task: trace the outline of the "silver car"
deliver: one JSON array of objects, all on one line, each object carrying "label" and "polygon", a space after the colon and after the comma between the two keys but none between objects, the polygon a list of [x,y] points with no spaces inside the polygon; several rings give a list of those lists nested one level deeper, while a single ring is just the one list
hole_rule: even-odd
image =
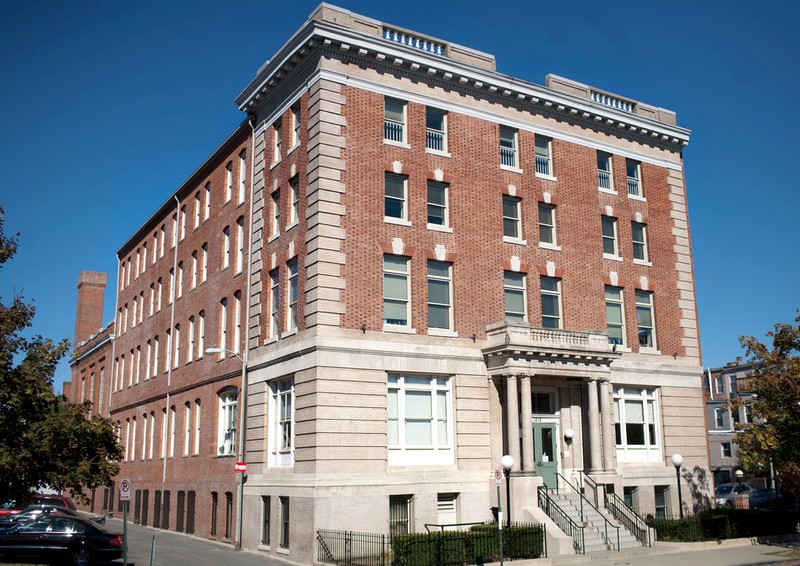
[{"label": "silver car", "polygon": [[755,489],[750,484],[744,483],[724,483],[716,486],[715,493],[716,505],[719,507],[734,507],[734,502],[733,501],[736,495],[744,494],[748,494]]}]

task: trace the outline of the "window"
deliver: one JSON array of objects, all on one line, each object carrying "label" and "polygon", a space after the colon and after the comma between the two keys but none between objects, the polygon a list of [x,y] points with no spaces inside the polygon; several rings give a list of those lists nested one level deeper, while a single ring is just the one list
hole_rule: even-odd
[{"label": "window", "polygon": [[384,255],[383,317],[385,325],[410,326],[410,303],[409,299],[410,293],[409,258],[389,255]]},{"label": "window", "polygon": [[277,338],[279,333],[278,321],[279,305],[279,273],[277,268],[269,273],[270,283],[270,311],[269,338]]},{"label": "window", "polygon": [[622,288],[611,286],[605,286],[605,298],[608,339],[610,344],[625,346],[625,334],[623,292]]},{"label": "window", "polygon": [[388,434],[389,464],[427,464],[452,462],[451,429],[451,380],[447,377],[428,375],[388,375]]},{"label": "window", "polygon": [[187,358],[187,362],[190,362],[194,360],[195,350],[195,317],[190,315],[189,319],[189,329]]},{"label": "window", "polygon": [[458,523],[457,506],[457,500],[458,494],[452,493],[439,493],[437,496],[437,525],[454,525]]},{"label": "window", "polygon": [[611,257],[615,258],[619,257],[618,251],[617,234],[617,219],[609,216],[601,216],[602,228],[603,251],[604,257]]},{"label": "window", "polygon": [[290,378],[270,382],[270,386],[272,398],[272,422],[273,432],[271,440],[272,464],[276,466],[282,466],[291,465],[293,461],[294,437],[294,380]]},{"label": "window", "polygon": [[162,225],[160,229],[160,238],[159,257],[163,257],[164,255],[165,247],[166,233],[166,229],[164,225]]},{"label": "window", "polygon": [[637,510],[637,486],[623,486],[623,492],[624,502],[627,507],[632,510],[636,512]]},{"label": "window", "polygon": [[724,392],[724,376],[721,374],[715,376],[715,393],[718,394],[723,394]]},{"label": "window", "polygon": [[185,205],[180,208],[180,240],[182,241],[185,237],[186,233],[187,219],[187,214],[186,207]]},{"label": "window", "polygon": [[505,319],[510,320],[523,321],[527,320],[525,282],[525,275],[521,273],[506,271],[504,273],[504,291]]},{"label": "window", "polygon": [[225,492],[225,507],[224,532],[223,539],[230,539],[232,528],[233,506],[233,492]]},{"label": "window", "polygon": [[173,363],[173,368],[179,368],[180,358],[181,331],[180,324],[175,325],[173,342],[174,346]]},{"label": "window", "polygon": [[182,297],[183,289],[183,273],[184,271],[183,266],[183,262],[179,262],[178,266],[177,287],[177,293],[176,298]]},{"label": "window", "polygon": [[152,369],[151,371],[152,363],[152,340],[147,340],[146,345],[146,355],[145,376],[145,380],[149,379],[152,374]]},{"label": "window", "polygon": [[194,429],[194,433],[193,454],[199,454],[200,450],[200,442],[201,420],[201,402],[198,398],[195,402]]},{"label": "window", "polygon": [[142,460],[146,459],[147,455],[148,430],[148,416],[146,412],[143,416],[142,425],[142,432],[141,455]]},{"label": "window", "polygon": [[239,154],[239,181],[238,200],[239,204],[244,203],[246,196],[247,173],[246,164],[246,150],[242,150]]},{"label": "window", "polygon": [[279,499],[279,504],[281,521],[280,528],[280,537],[279,546],[284,549],[289,549],[290,533],[289,529],[290,525],[290,517],[289,498],[282,495]]},{"label": "window", "polygon": [[731,443],[729,442],[724,442],[722,443],[721,444],[721,456],[724,458],[731,458],[732,456],[731,447]]},{"label": "window", "polygon": [[229,267],[230,263],[230,254],[231,248],[230,235],[230,227],[226,226],[223,230],[223,242],[222,249],[223,263],[222,265],[223,269]]},{"label": "window", "polygon": [[520,213],[521,203],[521,199],[510,195],[503,195],[502,201],[503,207],[503,221],[504,237],[516,239],[521,239],[521,217]]},{"label": "window", "polygon": [[150,421],[151,423],[148,450],[148,458],[151,459],[153,458],[154,444],[156,424],[155,418],[155,414],[152,410],[150,413]]},{"label": "window", "polygon": [[174,457],[174,453],[176,432],[176,410],[175,406],[170,406],[170,417],[169,440],[169,456],[170,458]]},{"label": "window", "polygon": [[412,532],[411,519],[412,515],[411,508],[413,500],[413,495],[391,495],[389,503],[390,527],[390,536],[408,534]]},{"label": "window", "polygon": [[198,281],[197,282],[198,272],[198,253],[196,250],[191,253],[191,287],[192,289],[196,288]]},{"label": "window", "polygon": [[[617,448],[629,455],[638,452],[639,456],[622,458],[628,461],[648,461],[642,454],[658,447],[657,426],[657,402],[655,390],[649,389],[626,387],[614,387],[614,402],[615,432]],[[648,460],[659,457],[656,450]]]},{"label": "window", "polygon": [[553,172],[551,154],[551,145],[552,141],[550,138],[539,135],[535,135],[535,151],[536,173],[541,175],[552,176]]},{"label": "window", "polygon": [[517,167],[517,131],[511,128],[503,126],[500,126],[500,165],[515,168]]},{"label": "window", "polygon": [[447,152],[446,119],[447,113],[437,109],[426,107],[426,148],[438,152]]},{"label": "window", "polygon": [[406,143],[406,131],[405,127],[406,121],[406,103],[403,101],[386,97],[384,103],[384,139],[391,142]]},{"label": "window", "polygon": [[557,329],[562,328],[562,323],[561,308],[560,304],[561,300],[561,282],[559,278],[546,277],[542,276],[541,281],[542,326],[545,328],[552,328]]},{"label": "window", "polygon": [[157,377],[158,373],[159,363],[159,337],[157,334],[153,339],[153,356],[152,377]]},{"label": "window", "polygon": [[289,180],[290,195],[291,202],[290,203],[289,226],[293,225],[297,223],[299,219],[299,178],[296,176]]},{"label": "window", "polygon": [[191,404],[187,401],[184,408],[184,432],[183,455],[188,456],[191,443],[192,422],[191,419]]},{"label": "window", "polygon": [[204,243],[202,246],[202,253],[201,276],[201,282],[205,282],[207,280],[208,270],[208,244]]},{"label": "window", "polygon": [[292,132],[292,148],[300,144],[301,115],[299,106],[292,107],[292,123],[293,127]]},{"label": "window", "polygon": [[297,307],[299,291],[298,288],[298,260],[295,258],[287,262],[287,267],[288,277],[287,282],[288,298],[287,305],[288,309],[287,314],[287,324],[289,330],[297,328],[297,318],[298,316]]},{"label": "window", "polygon": [[452,330],[453,323],[451,283],[452,277],[452,264],[435,261],[428,261],[427,269],[428,283],[428,328]]},{"label": "window", "polygon": [[204,214],[203,214],[204,220],[208,220],[210,216],[211,189],[210,182],[205,184]]},{"label": "window", "polygon": [[385,217],[407,221],[407,178],[402,176],[389,173],[385,173]]},{"label": "window", "polygon": [[225,350],[227,347],[227,298],[223,298],[220,302],[219,334],[219,348],[222,350],[219,354],[219,359],[224,359],[225,355]]},{"label": "window", "polygon": [[225,167],[225,202],[230,201],[233,196],[233,162],[228,160],[228,163]]},{"label": "window", "polygon": [[241,291],[236,291],[234,294],[234,321],[233,328],[234,332],[232,348],[235,353],[239,353],[241,349],[240,343],[241,341]]},{"label": "window", "polygon": [[601,151],[597,151],[598,188],[609,191],[613,191],[612,160],[612,155]]},{"label": "window", "polygon": [[669,497],[669,490],[668,486],[654,486],[655,517],[657,519],[667,519],[667,504]]},{"label": "window", "polygon": [[629,196],[644,197],[641,182],[641,168],[639,162],[631,159],[626,159],[626,167],[628,191]]},{"label": "window", "polygon": [[197,358],[200,359],[204,356],[205,318],[205,311],[201,310],[198,315],[197,349]]},{"label": "window", "polygon": [[195,195],[194,200],[195,198],[194,215],[194,229],[198,228],[200,224],[201,214],[201,196],[199,190]]},{"label": "window", "polygon": [[261,507],[262,523],[260,544],[266,546],[270,545],[270,529],[271,507],[271,496],[261,496]]},{"label": "window", "polygon": [[280,234],[280,219],[279,196],[279,191],[277,190],[271,194],[272,218],[272,231],[271,236],[274,237]]},{"label": "window", "polygon": [[151,262],[154,264],[156,263],[158,256],[158,251],[159,243],[158,232],[154,232],[153,237],[153,250]]},{"label": "window", "polygon": [[555,215],[555,205],[539,202],[538,207],[539,233],[539,239],[540,243],[554,246],[557,245]]},{"label": "window", "polygon": [[240,217],[237,221],[236,230],[236,254],[235,261],[236,273],[240,273],[243,271],[244,257],[244,218]]},{"label": "window", "polygon": [[632,226],[633,256],[635,261],[640,261],[645,262],[649,261],[646,232],[647,228],[645,224],[633,221]]},{"label": "window", "polygon": [[234,455],[236,444],[237,401],[237,392],[234,390],[228,390],[219,395],[220,402],[219,415],[218,444],[218,455]]},{"label": "window", "polygon": [[652,292],[640,290],[636,290],[635,295],[636,299],[637,327],[639,346],[647,348],[656,348],[655,329],[653,307],[653,296]]},{"label": "window", "polygon": [[146,241],[143,245],[142,250],[142,255],[141,272],[144,273],[146,272],[147,264],[148,247]]},{"label": "window", "polygon": [[428,225],[447,227],[449,226],[448,204],[448,187],[446,184],[433,181],[427,181],[427,221]]},{"label": "window", "polygon": [[720,407],[714,408],[715,427],[719,429],[724,428],[724,420],[723,409]]},{"label": "window", "polygon": [[282,142],[281,131],[281,121],[276,121],[273,127],[273,163],[278,163],[281,159],[281,146]]},{"label": "window", "polygon": [[178,218],[177,213],[172,215],[172,242],[171,247],[173,248],[176,246],[178,238]]}]

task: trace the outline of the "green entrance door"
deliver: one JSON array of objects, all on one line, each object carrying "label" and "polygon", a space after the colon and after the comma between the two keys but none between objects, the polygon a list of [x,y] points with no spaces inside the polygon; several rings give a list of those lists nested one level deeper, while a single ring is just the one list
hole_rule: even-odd
[{"label": "green entrance door", "polygon": [[556,424],[540,423],[533,423],[534,455],[535,460],[534,469],[536,474],[542,477],[545,485],[550,488],[557,487],[557,479],[556,475],[558,467],[557,459]]}]

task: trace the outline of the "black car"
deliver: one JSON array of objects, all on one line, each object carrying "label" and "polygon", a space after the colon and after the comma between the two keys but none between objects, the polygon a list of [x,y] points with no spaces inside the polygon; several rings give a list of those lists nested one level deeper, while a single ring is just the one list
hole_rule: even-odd
[{"label": "black car", "polygon": [[27,558],[50,561],[63,560],[75,566],[85,566],[98,561],[110,561],[121,557],[123,552],[123,536],[91,521],[57,512],[53,512],[30,521],[0,528],[0,557]]},{"label": "black car", "polygon": [[54,512],[58,512],[69,516],[92,521],[99,524],[104,525],[106,519],[105,515],[95,515],[88,513],[79,511],[75,511],[61,507],[57,507],[49,505],[31,505],[21,510],[19,513],[5,517],[0,517],[0,527],[6,527],[13,524],[31,521],[41,516]]}]

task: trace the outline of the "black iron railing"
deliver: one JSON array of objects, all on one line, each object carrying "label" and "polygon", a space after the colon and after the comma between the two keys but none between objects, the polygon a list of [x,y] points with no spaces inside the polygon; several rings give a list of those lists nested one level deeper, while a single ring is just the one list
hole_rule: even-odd
[{"label": "black iron railing", "polygon": [[584,527],[577,524],[567,513],[563,511],[547,492],[547,488],[541,485],[538,489],[538,505],[556,524],[562,532],[573,539],[573,546],[577,554],[585,554],[585,542]]},{"label": "black iron railing", "polygon": [[650,533],[652,531],[643,518],[627,506],[622,498],[613,493],[606,493],[606,507],[613,516],[645,546],[651,547],[653,543]]}]

